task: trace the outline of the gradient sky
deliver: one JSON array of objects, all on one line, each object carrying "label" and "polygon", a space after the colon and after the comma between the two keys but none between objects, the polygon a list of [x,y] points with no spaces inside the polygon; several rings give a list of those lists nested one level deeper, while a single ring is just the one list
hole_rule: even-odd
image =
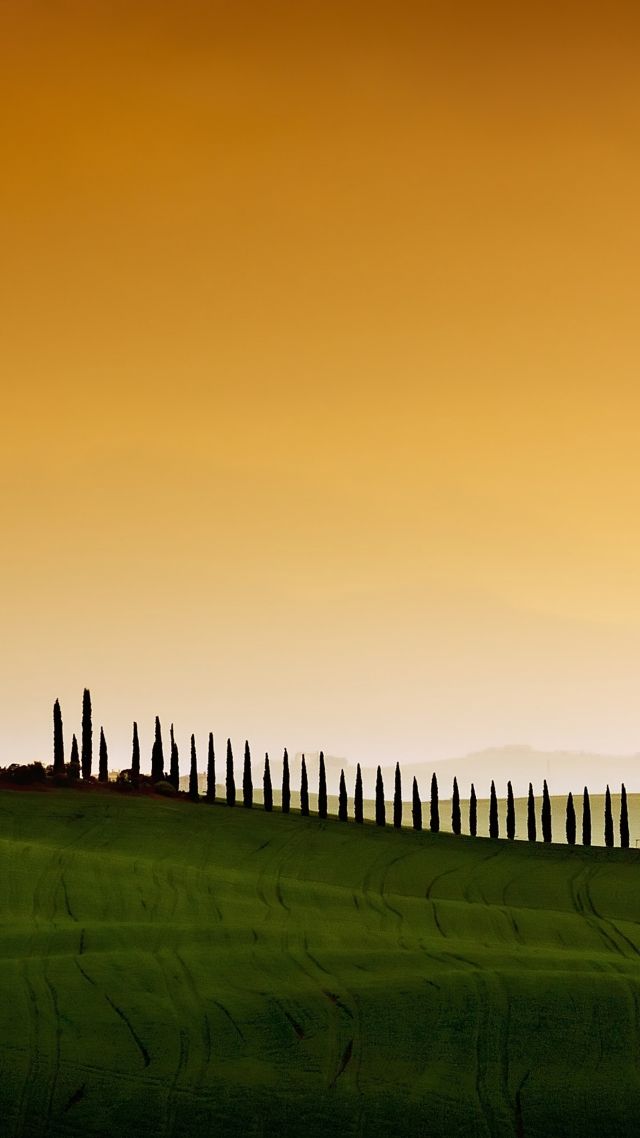
[{"label": "gradient sky", "polygon": [[116,766],[129,764],[130,721],[137,716],[147,752],[155,713],[175,722],[184,753],[189,732],[252,740],[254,751],[318,750],[365,762],[440,758],[510,741],[580,749],[640,751],[640,18],[633,3],[501,4],[300,0],[0,0],[0,352],[2,383],[2,633],[0,762],[49,755],[51,703],[59,695],[68,732],[78,728],[82,687],[90,685]]}]

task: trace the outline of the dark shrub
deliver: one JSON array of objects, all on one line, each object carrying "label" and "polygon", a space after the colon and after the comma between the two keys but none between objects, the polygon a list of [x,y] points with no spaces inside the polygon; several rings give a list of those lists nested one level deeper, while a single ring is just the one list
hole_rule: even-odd
[{"label": "dark shrub", "polygon": [[158,782],[154,783],[153,788],[156,793],[166,796],[176,796],[178,793],[173,785],[166,780],[159,780]]},{"label": "dark shrub", "polygon": [[46,780],[46,774],[45,769],[42,763],[37,761],[29,764],[12,764],[7,768],[0,771],[0,775],[8,780],[18,785],[26,785],[34,783],[44,783]]}]

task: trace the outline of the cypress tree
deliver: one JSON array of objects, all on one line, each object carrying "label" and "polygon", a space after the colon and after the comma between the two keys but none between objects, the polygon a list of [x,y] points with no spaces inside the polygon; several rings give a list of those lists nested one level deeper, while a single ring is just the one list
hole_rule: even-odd
[{"label": "cypress tree", "polygon": [[291,795],[290,788],[290,774],[288,754],[287,748],[285,748],[283,758],[282,793],[282,799],[281,806],[282,812],[288,814],[290,810]]},{"label": "cypress tree", "polygon": [[499,824],[497,799],[494,780],[492,780],[491,785],[489,815],[489,837],[496,840],[499,836]]},{"label": "cypress tree", "polygon": [[[168,781],[172,784],[177,792],[179,789],[179,755],[177,745],[175,741],[173,724],[170,725],[170,772]],[[189,791],[191,795],[191,781]]]},{"label": "cypress tree", "polygon": [[515,806],[512,785],[510,779],[507,784],[507,797],[506,820],[506,831],[508,840],[514,840],[516,824],[515,817]]},{"label": "cypress tree", "polygon": [[133,726],[132,751],[131,780],[133,786],[138,789],[140,781],[140,748],[138,734],[137,722],[134,721]]},{"label": "cypress tree", "polygon": [[245,742],[244,758],[243,781],[243,804],[245,808],[252,808],[253,802],[253,788],[250,749],[248,741]]},{"label": "cypress tree", "polygon": [[585,785],[583,795],[583,811],[582,834],[582,845],[587,847],[591,846],[592,833],[591,812],[589,792]]},{"label": "cypress tree", "polygon": [[605,801],[604,824],[604,838],[606,847],[613,847],[614,843],[614,834],[612,810],[610,790],[608,784],[606,788]]},{"label": "cypress tree", "polygon": [[566,813],[566,837],[568,845],[575,845],[576,841],[576,816],[572,793],[570,791],[567,798]]},{"label": "cypress tree", "polygon": [[527,827],[528,841],[535,842],[537,838],[537,830],[535,810],[535,799],[532,784],[529,782],[527,817]]},{"label": "cypress tree", "polygon": [[412,799],[412,814],[413,828],[416,830],[422,830],[422,807],[417,780],[418,779],[414,776],[413,780]]},{"label": "cypress tree", "polygon": [[[192,733],[191,738],[191,757],[189,783],[189,796],[192,801],[197,802],[199,798],[198,776],[197,765],[196,746],[195,737]],[[177,756],[177,747],[176,754]]]},{"label": "cypress tree", "polygon": [[546,780],[543,781],[543,799],[541,813],[541,824],[542,828],[543,842],[548,843],[552,841],[552,825],[550,797]]},{"label": "cypress tree", "polygon": [[108,756],[106,740],[102,726],[100,729],[99,752],[99,770],[98,779],[102,782],[108,782]]},{"label": "cypress tree", "polygon": [[357,766],[354,795],[354,819],[356,823],[363,823],[364,819],[363,804],[363,790],[361,770],[359,762]]},{"label": "cypress tree", "polygon": [[54,773],[64,773],[64,759],[63,726],[60,704],[56,698],[53,711],[53,722],[54,726],[53,735],[54,744],[53,749],[53,769]]},{"label": "cypress tree", "polygon": [[393,823],[395,828],[400,828],[402,824],[402,814],[403,810],[402,803],[401,774],[399,764],[397,761],[395,771],[394,797],[393,808]]},{"label": "cypress tree", "polygon": [[159,717],[155,718],[155,736],[152,749],[151,764],[151,777],[153,782],[161,781],[164,777],[164,764],[163,747],[160,722]]},{"label": "cypress tree", "polygon": [[68,768],[68,777],[72,780],[76,782],[80,775],[80,764],[78,744],[75,733],[72,738],[71,753]]},{"label": "cypress tree", "polygon": [[273,810],[273,794],[270,767],[268,753],[265,753],[265,762],[263,778],[263,802],[265,811],[270,812]]},{"label": "cypress tree", "polygon": [[384,826],[386,823],[386,811],[385,806],[383,781],[380,766],[377,767],[376,783],[375,806],[375,821],[378,826]]},{"label": "cypress tree", "polygon": [[305,757],[303,753],[302,757],[301,772],[300,803],[301,816],[309,816],[309,803],[308,780]]},{"label": "cypress tree", "polygon": [[91,778],[92,760],[92,717],[91,698],[89,689],[85,688],[83,694],[82,717],[81,748],[81,758],[82,776],[85,780]]},{"label": "cypress tree", "polygon": [[621,848],[629,848],[629,831],[628,810],[626,789],[623,782],[621,789],[620,820],[619,822],[620,840],[620,844]]},{"label": "cypress tree", "polygon": [[340,821],[348,821],[348,802],[344,770],[341,769],[339,789],[339,796],[338,817]]},{"label": "cypress tree", "polygon": [[236,802],[236,792],[232,748],[230,738],[227,742],[226,769],[226,802],[229,807],[234,807]]},{"label": "cypress tree", "polygon": [[431,785],[430,812],[430,828],[431,832],[439,832],[440,826],[439,810],[438,787],[435,771],[432,776]]},{"label": "cypress tree", "polygon": [[451,811],[452,834],[456,835],[460,835],[461,831],[461,814],[459,790],[456,776],[454,776],[453,785]]},{"label": "cypress tree", "polygon": [[207,780],[206,801],[211,804],[215,803],[216,795],[216,778],[215,761],[214,738],[213,733],[210,732],[208,738]]},{"label": "cypress tree", "polygon": [[318,816],[322,819],[326,819],[328,811],[327,802],[327,790],[325,764],[323,751],[320,751],[319,764],[319,781],[318,804]]},{"label": "cypress tree", "polygon": [[472,782],[470,791],[469,808],[469,832],[472,837],[477,837],[477,799],[474,785]]}]

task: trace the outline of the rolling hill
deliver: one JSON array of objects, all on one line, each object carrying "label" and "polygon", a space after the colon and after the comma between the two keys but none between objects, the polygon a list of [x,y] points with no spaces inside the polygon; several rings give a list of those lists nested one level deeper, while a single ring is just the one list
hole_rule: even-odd
[{"label": "rolling hill", "polygon": [[636,851],[584,849],[415,833],[170,800],[62,790],[45,793],[8,791],[0,793],[0,1064],[0,1120],[5,1138],[57,1136],[352,1135],[603,1138],[636,1134],[640,1107],[640,862]]}]

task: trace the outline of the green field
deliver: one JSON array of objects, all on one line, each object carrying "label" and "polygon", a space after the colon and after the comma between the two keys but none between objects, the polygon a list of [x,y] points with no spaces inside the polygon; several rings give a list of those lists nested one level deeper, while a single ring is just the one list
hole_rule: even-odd
[{"label": "green field", "polygon": [[0,1134],[9,1136],[76,1135],[156,1136],[299,1135],[465,1136],[539,1138],[631,1136],[640,1133],[640,853],[401,832],[171,800],[61,790],[0,793],[1,980],[0,985]]}]

